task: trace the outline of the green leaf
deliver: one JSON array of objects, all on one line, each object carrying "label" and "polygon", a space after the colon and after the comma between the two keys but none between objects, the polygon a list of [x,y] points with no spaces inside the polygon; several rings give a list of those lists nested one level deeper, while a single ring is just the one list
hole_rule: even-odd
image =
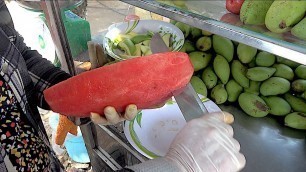
[{"label": "green leaf", "polygon": [[137,124],[140,126],[141,129],[141,125],[142,113],[143,112],[139,111],[136,117]]}]

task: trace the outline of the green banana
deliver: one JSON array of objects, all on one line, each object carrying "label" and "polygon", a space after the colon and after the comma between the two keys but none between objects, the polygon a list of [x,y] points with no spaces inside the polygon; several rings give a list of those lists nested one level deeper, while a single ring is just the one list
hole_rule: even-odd
[{"label": "green banana", "polygon": [[266,15],[265,22],[266,27],[271,31],[277,33],[283,33],[289,31],[291,28],[293,26],[303,19],[304,16],[306,11],[306,1],[304,0],[275,0],[272,4],[268,11]]},{"label": "green banana", "polygon": [[249,115],[255,117],[263,117],[269,114],[269,108],[263,99],[256,95],[249,93],[241,93],[238,99],[238,102],[243,111]]},{"label": "green banana", "polygon": [[134,36],[131,38],[131,41],[135,44],[141,43],[142,42],[146,40],[150,40],[151,38],[151,36],[144,34],[138,34]]},{"label": "green banana", "polygon": [[306,18],[303,19],[291,29],[291,34],[301,39],[302,39],[306,40],[306,31],[305,33],[306,27]]},{"label": "green banana", "polygon": [[306,79],[306,65],[299,65],[295,70],[295,74],[296,74],[298,78],[305,79]]},{"label": "green banana", "polygon": [[276,95],[283,94],[289,91],[290,89],[290,82],[287,80],[283,78],[279,77],[271,77],[263,82],[260,87],[260,93],[264,96]]},{"label": "green banana", "polygon": [[130,56],[134,56],[136,51],[136,47],[132,41],[130,39],[126,38],[127,39],[124,39],[118,43],[118,47],[125,52],[126,55]]},{"label": "green banana", "polygon": [[258,81],[263,81],[269,78],[274,74],[276,70],[275,68],[263,67],[256,67],[248,69],[246,74],[247,78],[251,79],[249,80]]},{"label": "green banana", "polygon": [[256,81],[252,81],[251,79],[250,84],[251,85],[247,88],[244,88],[244,92],[253,93],[251,94],[259,95],[260,90],[260,86],[261,82]]},{"label": "green banana", "polygon": [[269,113],[273,115],[282,116],[289,114],[291,110],[291,106],[290,105],[287,101],[280,97],[274,96],[270,96],[268,97],[262,97],[262,98],[268,106],[270,109]]},{"label": "green banana", "polygon": [[242,64],[241,63],[239,60],[233,60],[232,65],[231,63],[231,67],[232,75],[236,82],[240,84],[241,86],[245,88],[249,87],[249,83],[250,81],[246,76],[247,68]]},{"label": "green banana", "polygon": [[266,14],[270,7],[273,2],[273,0],[266,0],[262,1],[254,0],[245,0],[240,10],[240,20],[245,24],[258,25],[262,25],[266,22],[265,21]]},{"label": "green banana", "polygon": [[194,71],[198,71],[205,68],[209,63],[212,57],[212,55],[210,54],[198,51],[193,52],[189,53],[189,55],[192,65],[193,63]]},{"label": "green banana", "polygon": [[291,85],[292,89],[297,92],[304,92],[306,89],[306,80],[302,79],[298,79],[294,81],[293,81]]},{"label": "green banana", "polygon": [[196,46],[198,50],[202,51],[206,51],[210,49],[212,45],[212,42],[210,37],[204,36],[202,37],[200,37],[196,42]]},{"label": "green banana", "polygon": [[261,51],[263,52],[259,52],[256,57],[255,60],[256,58],[255,62],[256,60],[256,65],[264,67],[268,67],[273,65],[275,63],[276,59],[275,55],[272,54],[267,52]]},{"label": "green banana", "polygon": [[223,84],[226,84],[228,82],[230,74],[230,67],[228,62],[223,56],[219,55],[217,55],[214,60],[213,65],[214,70],[216,74],[220,79]]},{"label": "green banana", "polygon": [[213,47],[216,53],[221,55],[226,58],[228,62],[231,62],[233,58],[234,54],[234,47],[233,42],[229,39],[222,37],[218,35],[213,35]]},{"label": "green banana", "polygon": [[213,88],[211,92],[211,96],[213,100],[216,104],[222,104],[226,102],[228,95],[226,89],[225,89],[223,84],[219,84],[217,85]]},{"label": "green banana", "polygon": [[214,88],[212,87],[216,86],[218,80],[217,76],[214,72],[212,68],[210,66],[206,68],[205,68],[202,74],[202,79],[207,87],[209,89]]},{"label": "green banana", "polygon": [[290,93],[286,93],[284,97],[286,101],[290,104],[291,107],[294,111],[306,113],[306,101],[302,99],[292,95]]},{"label": "green banana", "polygon": [[274,64],[272,67],[276,69],[276,71],[273,76],[280,77],[284,78],[288,80],[293,80],[294,76],[294,73],[292,69],[288,66],[284,64]]},{"label": "green banana", "polygon": [[204,83],[200,78],[196,76],[192,76],[191,80],[190,81],[190,82],[194,89],[197,93],[202,95],[206,97],[207,97],[207,89]]},{"label": "green banana", "polygon": [[243,90],[243,86],[242,88],[235,80],[229,80],[225,87],[226,87],[226,90],[228,94],[228,100],[229,102],[233,102],[237,101],[238,98],[240,94]]},{"label": "green banana", "polygon": [[240,43],[239,44],[237,48],[237,53],[239,60],[243,63],[250,63],[253,59],[257,53],[257,49],[247,45]]},{"label": "green banana", "polygon": [[298,112],[294,112],[292,113],[291,113],[286,116],[284,122],[285,120],[285,125],[292,128],[306,130],[306,114],[304,113]]},{"label": "green banana", "polygon": [[285,64],[286,65],[292,68],[295,68],[299,66],[300,64],[296,62],[290,60],[279,56],[277,56],[277,63]]},{"label": "green banana", "polygon": [[189,53],[195,51],[196,49],[192,42],[188,40],[185,40],[183,45],[181,49],[178,51],[183,52]]}]

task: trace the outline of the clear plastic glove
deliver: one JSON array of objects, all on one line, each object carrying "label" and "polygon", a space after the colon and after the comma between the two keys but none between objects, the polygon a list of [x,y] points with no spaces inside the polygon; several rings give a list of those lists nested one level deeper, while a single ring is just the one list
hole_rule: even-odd
[{"label": "clear plastic glove", "polygon": [[109,125],[116,124],[122,121],[127,120],[132,120],[137,114],[137,106],[133,104],[127,106],[125,111],[124,115],[122,115],[116,111],[114,107],[110,106],[106,107],[104,110],[104,115],[101,115],[97,113],[92,112],[90,117],[93,123],[103,125]]},{"label": "clear plastic glove", "polygon": [[182,171],[193,172],[212,172],[216,171],[225,172],[235,172],[241,170],[245,165],[246,161],[244,156],[240,152],[240,145],[238,141],[233,138],[233,128],[228,124],[233,122],[234,120],[233,116],[226,112],[221,112],[217,113],[213,113],[205,115],[203,117],[189,121],[176,137],[171,145],[168,153],[164,158],[177,167]]}]

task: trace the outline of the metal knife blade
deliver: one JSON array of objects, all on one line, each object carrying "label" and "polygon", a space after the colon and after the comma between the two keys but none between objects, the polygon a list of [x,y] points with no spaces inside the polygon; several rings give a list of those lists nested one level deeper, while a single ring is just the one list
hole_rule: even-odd
[{"label": "metal knife blade", "polygon": [[[195,118],[197,118],[202,116],[208,112],[198,95],[195,91],[190,83],[188,83],[187,86],[181,89],[174,92],[173,91],[173,95],[184,117],[187,122]],[[167,47],[159,33],[155,33],[152,38],[150,44],[150,46],[152,53],[156,53],[169,52],[169,48]]]}]

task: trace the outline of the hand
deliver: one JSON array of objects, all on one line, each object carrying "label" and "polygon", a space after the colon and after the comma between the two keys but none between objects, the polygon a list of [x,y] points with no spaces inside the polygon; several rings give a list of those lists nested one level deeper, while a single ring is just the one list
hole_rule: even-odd
[{"label": "hand", "polygon": [[92,112],[90,117],[92,121],[96,124],[105,125],[116,124],[122,121],[127,120],[132,120],[137,114],[137,106],[133,104],[127,106],[125,112],[123,116],[115,110],[115,108],[111,106],[106,107],[104,110],[104,116],[101,116],[100,114]]},{"label": "hand", "polygon": [[243,168],[246,162],[245,157],[240,152],[240,145],[238,141],[233,138],[233,128],[225,123],[231,123],[235,120],[232,115],[226,112],[219,112],[205,115],[203,117],[190,121],[179,133],[171,144],[169,151],[165,157],[170,163],[178,167],[182,171],[192,172],[196,171],[211,172],[217,171],[228,172],[236,172]]}]

